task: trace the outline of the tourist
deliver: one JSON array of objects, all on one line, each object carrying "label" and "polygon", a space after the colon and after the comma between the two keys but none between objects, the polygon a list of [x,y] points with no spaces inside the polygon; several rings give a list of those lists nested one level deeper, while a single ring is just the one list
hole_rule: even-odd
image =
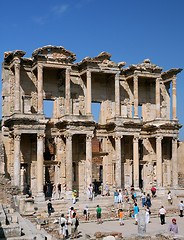
[{"label": "tourist", "polygon": [[60,232],[60,237],[62,234],[63,240],[65,237],[66,231],[65,226],[67,222],[68,221],[64,218],[64,214],[61,214],[61,217],[59,218]]},{"label": "tourist", "polygon": [[92,184],[89,184],[88,189],[89,196],[89,200],[91,200],[92,202],[93,194],[93,188]]},{"label": "tourist", "polygon": [[85,217],[85,220],[88,221],[89,219],[89,214],[88,205],[86,205],[86,206],[83,213]]},{"label": "tourist", "polygon": [[97,224],[98,224],[102,223],[101,212],[102,211],[99,205],[97,205],[97,211],[96,209],[97,215]]},{"label": "tourist", "polygon": [[104,190],[106,191],[105,195],[108,196],[109,196],[109,191],[107,183],[105,185],[105,189]]},{"label": "tourist", "polygon": [[55,200],[56,198],[56,185],[54,183],[52,191],[52,199]]},{"label": "tourist", "polygon": [[146,204],[150,209],[151,205],[151,197],[149,193],[148,193],[146,197]]},{"label": "tourist", "polygon": [[148,224],[149,222],[149,218],[150,210],[148,205],[146,208],[145,219],[145,223]]},{"label": "tourist", "polygon": [[172,204],[172,200],[171,191],[169,191],[168,194],[168,202],[171,206]]},{"label": "tourist", "polygon": [[66,237],[67,239],[69,235],[68,227],[69,223],[68,224],[68,219],[67,217],[67,221],[65,225]]},{"label": "tourist", "polygon": [[175,233],[178,233],[178,226],[176,222],[176,219],[174,218],[173,217],[172,222],[170,225],[168,230]]},{"label": "tourist", "polygon": [[128,191],[129,190],[125,189],[125,197],[124,197],[127,203],[129,200],[129,196]]},{"label": "tourist", "polygon": [[156,197],[155,196],[156,190],[156,188],[152,186],[151,190],[152,194],[152,198]]},{"label": "tourist", "polygon": [[114,202],[115,204],[118,203],[118,198],[119,194],[117,188],[116,191],[114,193]]},{"label": "tourist", "polygon": [[135,204],[137,201],[137,196],[134,190],[132,190],[132,199]]},{"label": "tourist", "polygon": [[53,210],[51,200],[49,200],[49,202],[47,204],[48,212],[48,216],[51,216],[52,208]]},{"label": "tourist", "polygon": [[31,188],[28,184],[27,187],[26,191],[28,195],[28,197],[31,197],[32,195]]},{"label": "tourist", "polygon": [[120,226],[123,225],[124,225],[123,220],[123,210],[121,209],[119,209],[119,218]]},{"label": "tourist", "polygon": [[74,239],[74,237],[77,238],[78,231],[77,227],[78,229],[79,222],[77,218],[76,213],[73,213],[73,217],[71,221],[72,221],[71,226],[71,238]]},{"label": "tourist", "polygon": [[69,217],[68,218],[68,223],[71,224],[71,208],[73,207],[69,207],[68,212]]},{"label": "tourist", "polygon": [[165,224],[166,209],[165,211],[165,209],[162,205],[159,211],[159,214],[161,222],[161,225]]},{"label": "tourist", "polygon": [[57,198],[59,201],[61,194],[61,184],[59,182],[57,185],[57,189],[58,193]]},{"label": "tourist", "polygon": [[123,201],[123,197],[122,192],[123,191],[119,190],[118,201],[119,205],[119,209],[121,206]]},{"label": "tourist", "polygon": [[179,207],[180,215],[178,216],[183,217],[183,210],[184,204],[183,206],[183,202],[182,200],[179,204]]},{"label": "tourist", "polygon": [[139,206],[138,208],[137,203],[135,203],[135,207],[133,208],[136,224],[135,222],[136,226],[138,224],[138,220],[137,215],[139,211]]},{"label": "tourist", "polygon": [[102,183],[99,187],[99,191],[101,195],[102,198],[103,195],[103,188]]},{"label": "tourist", "polygon": [[77,203],[76,202],[77,192],[78,191],[74,190],[72,196],[73,204]]},{"label": "tourist", "polygon": [[71,207],[70,216],[72,220],[73,217],[74,212],[76,215],[76,213],[73,207]]},{"label": "tourist", "polygon": [[134,190],[134,186],[132,185],[130,188],[131,195],[132,195]]},{"label": "tourist", "polygon": [[142,191],[140,199],[142,200],[142,207],[144,208],[146,204],[146,194],[147,193],[143,192]]}]

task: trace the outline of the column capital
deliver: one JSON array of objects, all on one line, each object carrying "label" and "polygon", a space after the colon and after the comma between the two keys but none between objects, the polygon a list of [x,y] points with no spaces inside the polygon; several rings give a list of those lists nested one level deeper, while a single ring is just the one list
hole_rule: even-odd
[{"label": "column capital", "polygon": [[14,133],[14,140],[19,141],[20,141],[21,137],[21,133]]},{"label": "column capital", "polygon": [[42,139],[46,136],[45,135],[44,133],[38,133],[37,136],[37,140],[44,140]]},{"label": "column capital", "polygon": [[15,62],[14,66],[15,70],[20,70],[20,62]]},{"label": "column capital", "polygon": [[72,134],[70,133],[68,133],[64,135],[65,138],[70,141],[72,140]]},{"label": "column capital", "polygon": [[91,141],[93,137],[93,135],[89,134],[87,134],[86,137],[86,141]]},{"label": "column capital", "polygon": [[38,64],[37,68],[39,69],[37,70],[42,70],[43,72],[43,65],[39,64]]},{"label": "column capital", "polygon": [[159,77],[155,79],[157,80],[155,81],[159,82],[163,79],[160,77]]},{"label": "column capital", "polygon": [[123,137],[123,135],[115,135],[114,138],[116,140],[122,139]]},{"label": "column capital", "polygon": [[158,141],[162,141],[163,140],[163,136],[156,136],[156,140]]},{"label": "column capital", "polygon": [[172,138],[172,142],[175,143],[179,142],[178,141],[178,136],[177,138],[176,136]]},{"label": "column capital", "polygon": [[139,141],[139,136],[136,136],[136,134],[133,138],[133,142],[135,143]]}]

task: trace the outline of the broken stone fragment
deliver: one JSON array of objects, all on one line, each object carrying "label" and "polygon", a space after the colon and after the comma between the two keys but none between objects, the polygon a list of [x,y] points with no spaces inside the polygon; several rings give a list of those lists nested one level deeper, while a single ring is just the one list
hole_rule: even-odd
[{"label": "broken stone fragment", "polygon": [[126,62],[119,62],[118,65],[118,67],[122,68],[123,67],[126,65]]},{"label": "broken stone fragment", "polygon": [[144,63],[150,63],[150,59],[146,59],[145,58]]}]

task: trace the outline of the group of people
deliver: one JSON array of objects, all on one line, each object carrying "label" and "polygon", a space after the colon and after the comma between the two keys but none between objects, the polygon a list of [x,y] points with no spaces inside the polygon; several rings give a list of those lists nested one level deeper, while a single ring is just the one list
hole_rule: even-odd
[{"label": "group of people", "polygon": [[69,217],[65,218],[64,214],[61,214],[61,217],[59,219],[59,225],[60,229],[59,233],[62,238],[64,239],[69,237],[69,224],[71,227],[71,238],[74,239],[74,237],[77,238],[78,232],[79,221],[77,217],[75,209],[72,207],[70,207],[68,211],[69,213]]}]

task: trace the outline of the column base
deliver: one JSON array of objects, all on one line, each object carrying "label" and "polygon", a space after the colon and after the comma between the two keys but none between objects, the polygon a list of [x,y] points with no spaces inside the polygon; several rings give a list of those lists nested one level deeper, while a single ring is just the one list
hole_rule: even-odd
[{"label": "column base", "polygon": [[35,197],[35,201],[37,202],[41,202],[45,201],[45,197],[44,193],[37,193],[37,195]]},{"label": "column base", "polygon": [[65,194],[65,199],[70,200],[72,200],[72,196],[73,192],[71,191],[66,191]]}]

